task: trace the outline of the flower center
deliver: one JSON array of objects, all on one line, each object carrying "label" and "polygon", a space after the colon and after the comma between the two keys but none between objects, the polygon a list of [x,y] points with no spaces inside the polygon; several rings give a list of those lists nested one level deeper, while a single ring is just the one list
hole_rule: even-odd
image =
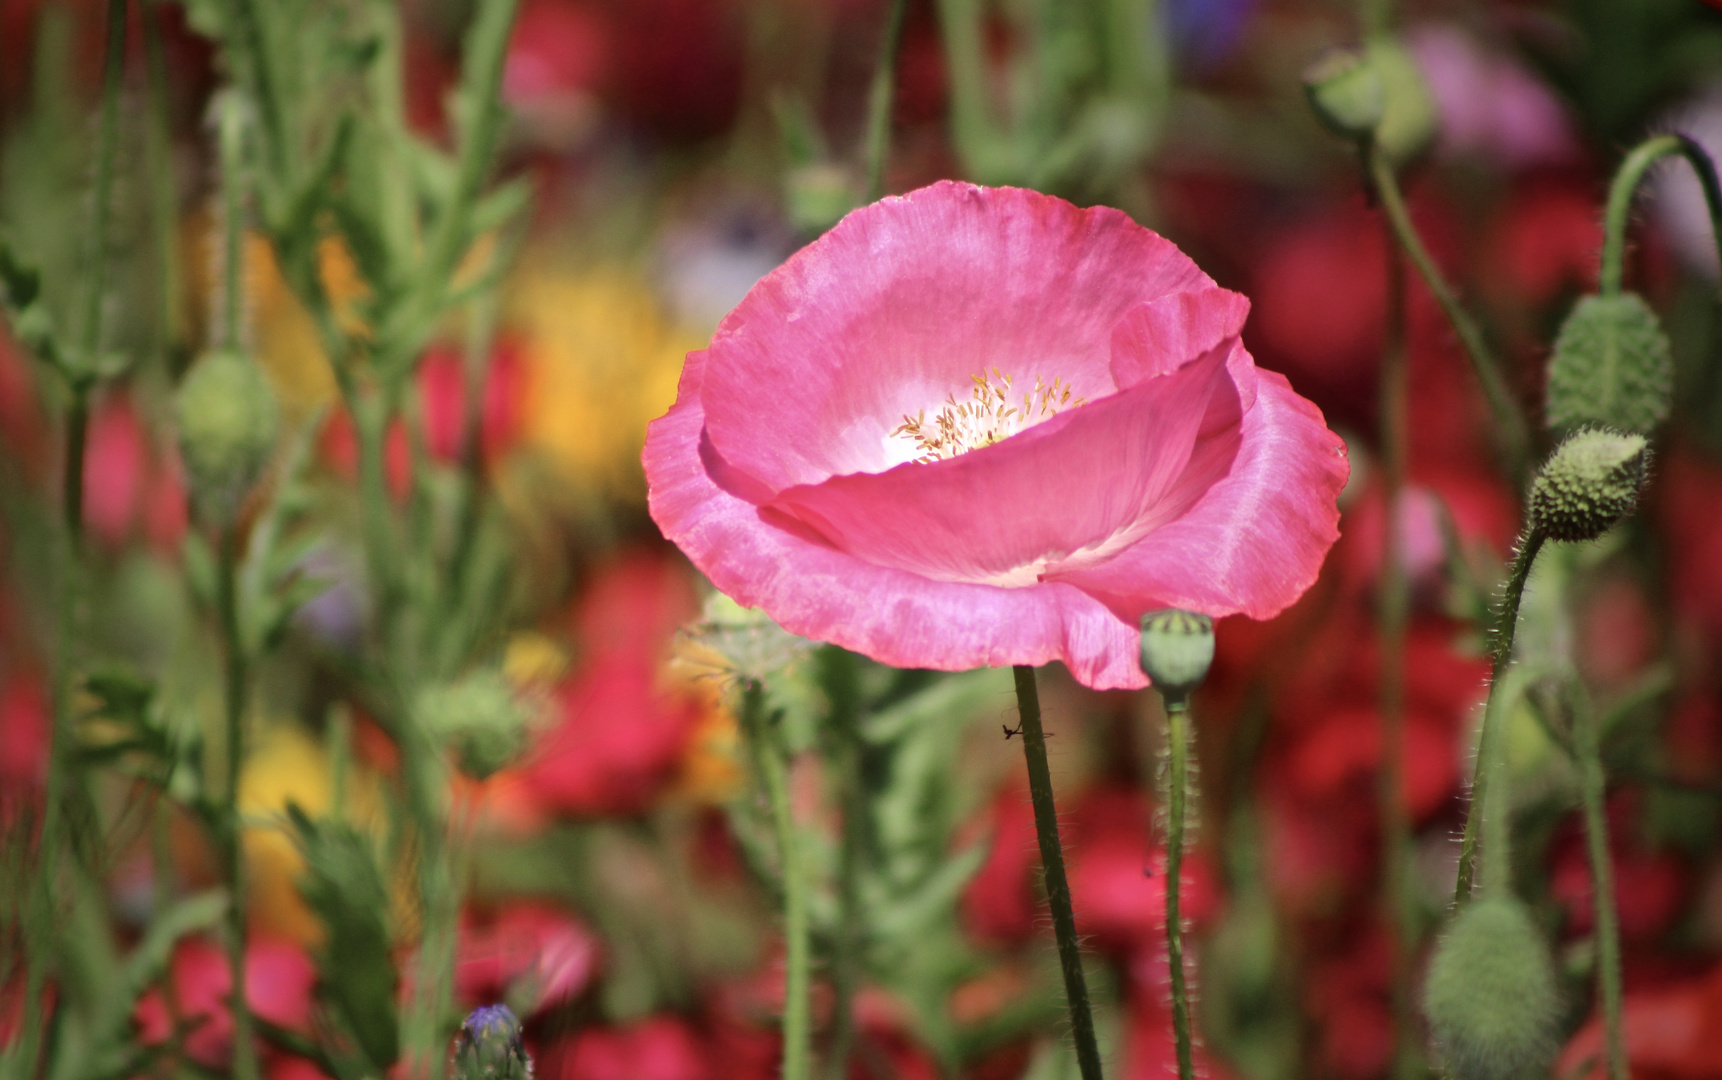
[{"label": "flower center", "polygon": [[953,392],[930,418],[924,409],[914,416],[904,415],[903,423],[890,433],[891,437],[904,439],[913,444],[916,462],[931,463],[988,446],[1051,418],[1063,409],[1082,406],[1086,399],[1072,397],[1072,389],[1057,376],[1048,384],[1037,375],[1033,389],[1016,398],[1011,378],[994,367],[991,374],[972,375],[973,385],[968,400],[959,402]]}]

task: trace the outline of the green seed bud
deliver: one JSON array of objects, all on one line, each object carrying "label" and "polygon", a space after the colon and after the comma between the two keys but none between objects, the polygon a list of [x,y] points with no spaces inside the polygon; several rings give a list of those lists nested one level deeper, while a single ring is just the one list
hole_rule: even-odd
[{"label": "green seed bud", "polygon": [[1530,491],[1528,514],[1532,527],[1552,540],[1582,541],[1596,538],[1634,509],[1647,470],[1648,446],[1645,436],[1592,429],[1574,433],[1554,451],[1537,476]]},{"label": "green seed bud", "polygon": [[475,1009],[467,1018],[458,1033],[450,1071],[453,1080],[532,1080],[533,1066],[522,1040],[520,1023],[507,1005],[491,1005]]},{"label": "green seed bud", "polygon": [[1397,42],[1384,40],[1373,43],[1367,48],[1367,57],[1383,89],[1384,107],[1382,118],[1375,132],[1376,142],[1391,163],[1401,166],[1425,151],[1437,132],[1438,116],[1433,98],[1420,69],[1409,52]]},{"label": "green seed bud", "polygon": [[1372,136],[1381,122],[1385,109],[1385,93],[1379,76],[1363,55],[1348,49],[1336,49],[1326,54],[1304,72],[1303,81],[1306,94],[1317,117],[1335,133],[1347,138],[1362,139]]},{"label": "green seed bud", "polygon": [[1454,1080],[1514,1080],[1546,1073],[1557,1049],[1561,1004],[1549,947],[1522,903],[1510,897],[1484,897],[1464,907],[1434,952],[1425,985],[1424,1005],[1436,1051]]},{"label": "green seed bud", "polygon": [[197,512],[212,524],[229,525],[268,464],[276,444],[281,419],[272,387],[250,358],[235,349],[217,349],[202,356],[182,382],[177,395],[176,410],[182,456]]},{"label": "green seed bud", "polygon": [[531,716],[503,675],[495,670],[482,670],[451,683],[431,685],[419,694],[414,718],[431,738],[453,751],[462,771],[479,780],[489,776],[510,763],[525,746]]},{"label": "green seed bud", "polygon": [[1553,430],[1569,430],[1598,424],[1626,432],[1648,433],[1669,416],[1673,386],[1673,363],[1671,345],[1651,307],[1635,293],[1608,296],[1594,295],[1582,297],[1560,329],[1548,375],[1547,394],[1547,424]]},{"label": "green seed bud", "polygon": [[1177,609],[1166,609],[1145,615],[1141,622],[1140,664],[1152,683],[1169,701],[1181,699],[1203,682],[1211,664],[1214,653],[1213,623],[1208,616]]}]

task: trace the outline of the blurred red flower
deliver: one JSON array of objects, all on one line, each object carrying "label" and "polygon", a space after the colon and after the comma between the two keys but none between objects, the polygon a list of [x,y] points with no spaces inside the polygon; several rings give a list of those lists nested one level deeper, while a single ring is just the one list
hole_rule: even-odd
[{"label": "blurred red flower", "polygon": [[[196,937],[183,940],[176,948],[169,971],[175,997],[174,1006],[180,1021],[197,1024],[183,1043],[188,1056],[207,1067],[222,1067],[230,1057],[233,1027],[227,1003],[232,985],[227,954],[207,939]],[[316,971],[310,959],[298,944],[256,938],[247,945],[246,1000],[255,1015],[278,1026],[309,1033]],[[159,989],[152,989],[140,999],[133,1013],[140,1041],[147,1046],[161,1043],[173,1036],[174,1015]]]},{"label": "blurred red flower", "polygon": [[571,1000],[587,988],[600,962],[600,944],[596,937],[576,918],[547,904],[519,903],[509,905],[485,920],[469,920],[460,930],[454,981],[458,997],[469,1006],[499,1001],[516,991],[532,1002],[524,1015]]}]

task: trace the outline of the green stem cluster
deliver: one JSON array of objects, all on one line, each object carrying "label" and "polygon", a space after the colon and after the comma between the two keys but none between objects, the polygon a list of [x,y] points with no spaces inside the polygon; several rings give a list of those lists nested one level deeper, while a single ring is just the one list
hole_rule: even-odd
[{"label": "green stem cluster", "polygon": [[1082,1080],[1102,1080],[1101,1062],[1072,907],[1071,893],[1064,865],[1034,669],[1030,666],[1016,665],[1013,670],[1020,715],[1020,726],[1045,885],[1065,986],[1074,1043]]},{"label": "green stem cluster", "polygon": [[1165,884],[1165,911],[1175,1048],[1180,1080],[1194,1080],[1193,1052],[1183,945],[1183,921],[1181,911],[1181,871],[1186,838],[1186,822],[1191,781],[1189,765],[1189,703],[1187,694],[1166,699],[1168,765],[1166,799],[1167,827],[1167,862]]},{"label": "green stem cluster", "polygon": [[231,980],[229,1003],[233,1024],[233,1073],[236,1080],[256,1080],[259,1074],[252,1020],[246,996],[246,901],[241,805],[241,786],[245,752],[245,718],[249,666],[239,624],[237,587],[240,539],[238,526],[231,523],[225,525],[219,538],[217,596],[218,619],[225,657],[224,677],[225,753],[226,772],[222,824],[220,834],[223,867],[228,895],[226,946]]}]

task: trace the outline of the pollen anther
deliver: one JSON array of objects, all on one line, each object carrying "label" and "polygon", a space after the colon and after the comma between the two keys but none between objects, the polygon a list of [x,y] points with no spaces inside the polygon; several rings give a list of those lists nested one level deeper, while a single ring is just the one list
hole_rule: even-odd
[{"label": "pollen anther", "polygon": [[1013,404],[1012,377],[1004,374],[995,366],[990,374],[971,375],[974,384],[968,400],[959,402],[953,392],[930,419],[924,409],[913,416],[905,414],[902,422],[890,435],[910,439],[918,452],[915,461],[928,464],[993,444],[1052,417],[1063,409],[1082,406],[1086,399],[1073,397],[1071,387],[1056,376],[1049,384],[1037,376],[1033,388]]}]

